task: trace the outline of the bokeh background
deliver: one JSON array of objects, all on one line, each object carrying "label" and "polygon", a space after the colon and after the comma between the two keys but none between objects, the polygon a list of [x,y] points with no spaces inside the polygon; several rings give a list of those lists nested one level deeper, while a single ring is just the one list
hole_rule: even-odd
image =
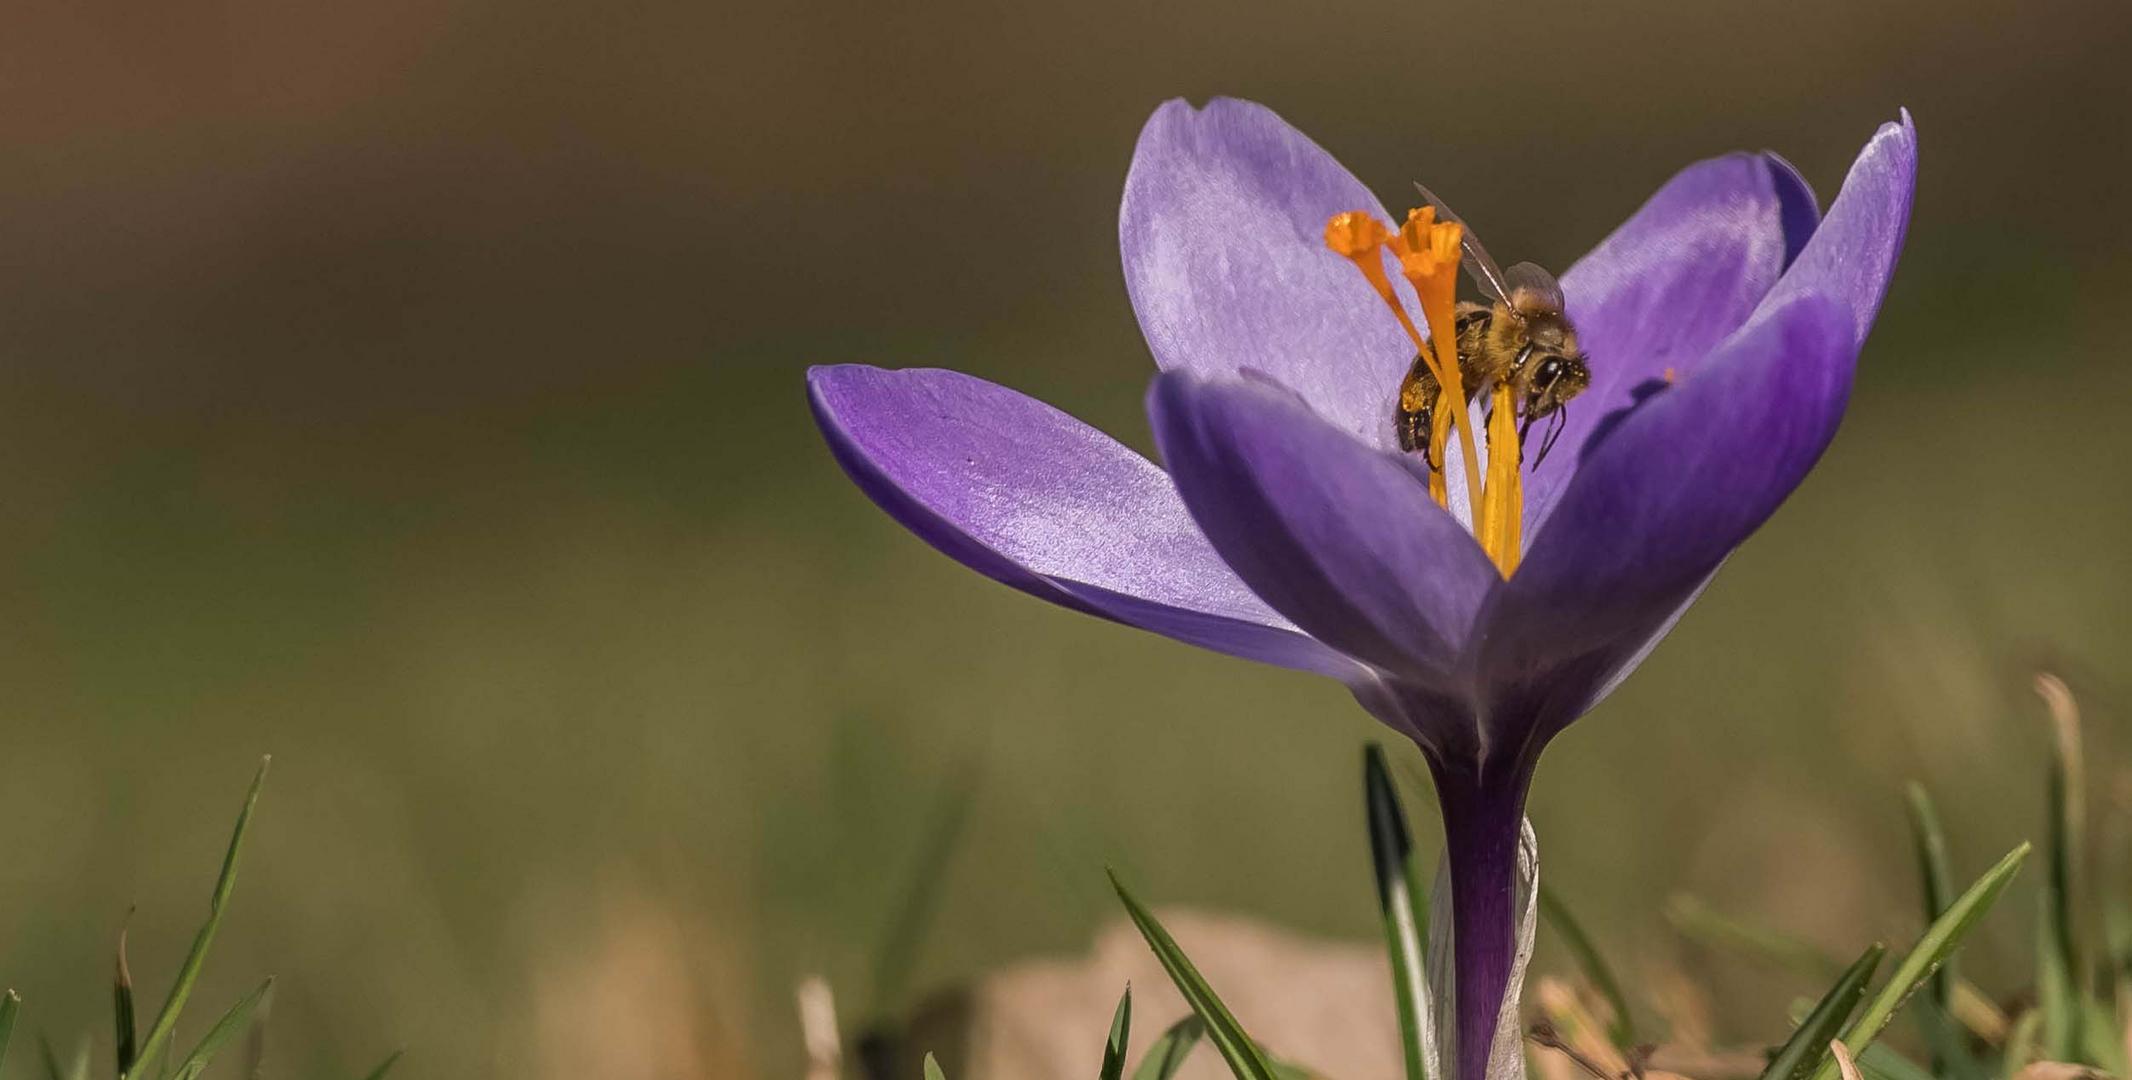
[{"label": "bokeh background", "polygon": [[[1684,163],[1735,148],[1779,148],[1828,196],[1873,126],[1910,106],[1922,133],[1923,175],[1911,240],[1834,451],[1634,680],[1548,754],[1532,803],[1555,883],[1629,971],[1685,970],[1709,986],[1730,1037],[1767,1037],[1798,980],[1684,945],[1660,912],[1680,892],[1844,950],[1916,926],[1898,785],[1919,777],[1939,791],[1966,872],[2040,827],[2046,731],[2024,683],[2038,661],[2069,672],[2100,738],[2117,724],[2132,617],[2132,464],[2125,453],[2128,121],[2132,8],[2112,0],[1725,3],[1133,2],[528,0],[29,0],[0,7],[0,973],[31,1000],[23,1025],[62,1046],[107,1029],[109,947],[132,907],[133,971],[159,995],[201,914],[219,850],[257,755],[276,755],[251,850],[201,1000],[214,1007],[276,973],[269,1074],[349,1076],[404,1044],[406,1076],[794,1076],[802,1058],[790,989],[819,972],[855,1021],[1004,962],[1080,950],[1115,909],[1100,868],[1115,862],[1150,896],[1365,941],[1375,928],[1358,804],[1359,744],[1378,733],[1337,688],[1055,610],[968,574],[900,531],[837,473],[806,417],[800,372],[817,361],[952,366],[1020,387],[1147,447],[1140,401],[1150,367],[1116,273],[1115,203],[1139,124],[1160,100],[1227,92],[1272,103],[1388,196],[1425,177],[1508,255],[1564,267]],[[1978,978],[2016,981],[2030,899],[2018,892],[1976,951]],[[931,921],[903,914],[923,867]]]}]

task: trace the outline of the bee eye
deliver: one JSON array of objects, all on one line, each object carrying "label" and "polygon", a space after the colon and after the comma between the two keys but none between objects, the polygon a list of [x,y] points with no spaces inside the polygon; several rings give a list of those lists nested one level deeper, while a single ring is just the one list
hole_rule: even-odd
[{"label": "bee eye", "polygon": [[1560,358],[1556,356],[1549,356],[1539,367],[1536,372],[1536,377],[1543,382],[1551,383],[1563,375],[1563,364]]}]

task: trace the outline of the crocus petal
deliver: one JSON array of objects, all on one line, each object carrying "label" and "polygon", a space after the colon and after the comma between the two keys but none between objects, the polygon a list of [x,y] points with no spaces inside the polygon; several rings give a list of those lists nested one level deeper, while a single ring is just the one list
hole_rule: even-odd
[{"label": "crocus petal", "polygon": [[1159,448],[1185,503],[1213,546],[1260,597],[1312,636],[1373,665],[1432,685],[1446,680],[1482,599],[1500,577],[1468,532],[1428,497],[1424,481],[1400,457],[1373,449],[1314,414],[1305,403],[1283,388],[1259,381],[1214,381],[1165,373],[1150,388],[1149,409]]},{"label": "crocus petal", "polygon": [[1393,445],[1392,414],[1397,388],[1416,351],[1403,330],[1350,262],[1328,250],[1322,237],[1329,218],[1344,211],[1363,210],[1389,221],[1379,201],[1328,153],[1262,105],[1219,97],[1198,111],[1180,99],[1160,106],[1142,132],[1127,180],[1118,226],[1127,290],[1157,364],[1165,371],[1227,378],[1252,370],[1287,386],[1327,420],[1381,449]]},{"label": "crocus petal", "polygon": [[1355,672],[1355,664],[1298,631],[1254,596],[1206,543],[1162,470],[1108,436],[1041,402],[975,377],[945,370],[888,370],[858,365],[811,368],[808,377],[811,406],[837,460],[871,498],[927,542],[976,571],[1041,598],[1228,654],[1344,678]]},{"label": "crocus petal", "polygon": [[[1662,386],[1669,370],[1677,377],[1692,373],[1710,349],[1743,324],[1781,275],[1788,256],[1787,225],[1797,231],[1812,197],[1800,193],[1795,172],[1764,155],[1740,153],[1703,161],[1682,170],[1649,199],[1639,211],[1563,275],[1567,309],[1590,363],[1592,385],[1570,404],[1561,434],[1549,456],[1533,468],[1525,490],[1528,535],[1545,521],[1577,468],[1590,438],[1642,395]],[[1537,439],[1549,422],[1534,425]]]},{"label": "crocus petal", "polygon": [[1810,185],[1789,161],[1775,152],[1765,151],[1763,155],[1769,162],[1779,203],[1786,245],[1785,265],[1789,267],[1795,261],[1819,225],[1820,208]]},{"label": "crocus petal", "polygon": [[1842,301],[1850,310],[1855,341],[1862,343],[1879,309],[1905,237],[1914,195],[1917,158],[1916,131],[1907,110],[1898,121],[1882,125],[1857,158],[1827,215],[1796,260],[1761,306],[1770,313],[1811,292]]},{"label": "crocus petal", "polygon": [[1517,720],[1538,729],[1519,733],[1529,747],[1589,705],[1600,688],[1673,617],[1731,550],[1774,512],[1828,446],[1847,400],[1858,353],[1847,306],[1811,295],[1799,298],[1725,344],[1698,372],[1643,403],[1595,446],[1517,571],[1484,614],[1482,668],[1499,698],[1512,699],[1490,721]]}]

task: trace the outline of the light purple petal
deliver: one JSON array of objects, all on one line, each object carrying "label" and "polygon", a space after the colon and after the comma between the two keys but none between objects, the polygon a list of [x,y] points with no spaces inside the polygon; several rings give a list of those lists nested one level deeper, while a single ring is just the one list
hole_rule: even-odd
[{"label": "light purple petal", "polygon": [[1200,535],[1166,475],[1145,458],[1058,410],[1013,391],[962,373],[929,369],[895,370],[845,365],[811,368],[807,379],[814,414],[839,462],[868,495],[920,538],[973,569],[1044,599],[1229,654],[1342,678],[1354,676],[1355,664],[1303,634],[1254,596]]},{"label": "light purple petal", "polygon": [[1878,311],[1906,235],[1915,189],[1917,146],[1915,129],[1906,110],[1899,121],[1883,125],[1859,154],[1820,227],[1763,304],[1763,312],[1773,312],[1802,295],[1817,293],[1839,300],[1851,310],[1855,341],[1862,343]]},{"label": "light purple petal", "polygon": [[[1680,172],[1651,197],[1640,210],[1562,277],[1569,312],[1590,362],[1592,385],[1570,404],[1561,435],[1549,456],[1530,471],[1526,492],[1527,535],[1545,522],[1575,471],[1592,434],[1660,384],[1668,368],[1680,376],[1692,373],[1711,349],[1742,325],[1777,281],[1792,249],[1787,237],[1810,225],[1811,194],[1803,194],[1794,171],[1765,155],[1738,153],[1697,163]],[[1546,425],[1533,428],[1536,440]]]},{"label": "light purple petal", "polygon": [[1149,394],[1150,415],[1162,455],[1188,508],[1215,548],[1260,597],[1317,639],[1380,668],[1437,686],[1452,676],[1479,604],[1500,577],[1470,535],[1428,497],[1424,481],[1399,456],[1372,449],[1314,414],[1307,405],[1281,387],[1259,381],[1209,381],[1188,374],[1159,375]]},{"label": "light purple petal", "polygon": [[1415,353],[1409,338],[1351,263],[1326,248],[1322,235],[1331,216],[1362,209],[1390,221],[1379,201],[1328,153],[1262,105],[1219,97],[1198,111],[1180,99],[1160,106],[1142,132],[1127,180],[1118,226],[1127,290],[1158,366],[1214,379],[1255,371],[1291,388],[1331,423],[1381,449],[1393,446],[1392,414],[1398,386]]},{"label": "light purple petal", "polygon": [[1831,440],[1848,398],[1857,351],[1846,306],[1811,294],[1798,299],[1716,351],[1702,369],[1647,401],[1597,443],[1519,568],[1484,615],[1482,667],[1497,699],[1490,711],[1544,730],[1568,722],[1665,625],[1727,555],[1771,514],[1798,484]]}]

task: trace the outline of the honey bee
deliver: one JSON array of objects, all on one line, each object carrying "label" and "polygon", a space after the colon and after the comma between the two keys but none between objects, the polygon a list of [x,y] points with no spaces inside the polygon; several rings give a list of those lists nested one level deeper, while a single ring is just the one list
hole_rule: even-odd
[{"label": "honey bee", "polygon": [[[1456,306],[1454,318],[1457,364],[1469,402],[1490,384],[1510,385],[1518,412],[1521,444],[1535,419],[1555,418],[1533,464],[1543,462],[1567,420],[1566,404],[1590,385],[1590,370],[1565,311],[1564,295],[1554,276],[1534,263],[1522,262],[1502,271],[1468,227],[1462,238],[1464,262],[1488,302],[1461,301]],[[1443,389],[1418,353],[1402,383],[1395,413],[1395,429],[1401,450],[1428,452],[1435,410]],[[1418,182],[1415,189],[1437,212],[1439,219],[1464,225],[1460,218]]]}]

